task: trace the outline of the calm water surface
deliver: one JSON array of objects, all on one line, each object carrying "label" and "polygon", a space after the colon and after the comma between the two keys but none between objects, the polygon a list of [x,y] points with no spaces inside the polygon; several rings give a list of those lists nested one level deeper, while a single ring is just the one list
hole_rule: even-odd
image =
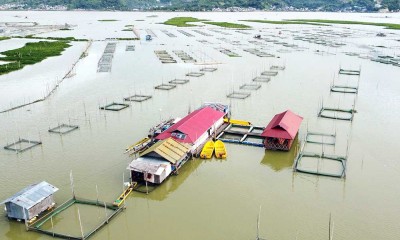
[{"label": "calm water surface", "polygon": [[[44,144],[21,154],[0,149],[0,199],[5,199],[31,183],[45,180],[60,188],[55,197],[58,204],[71,198],[69,172],[73,172],[76,194],[82,198],[96,199],[96,184],[102,201],[112,202],[122,191],[122,181],[128,181],[127,165],[133,159],[123,154],[125,147],[145,136],[150,127],[171,116],[183,116],[206,101],[215,101],[231,104],[233,118],[249,120],[256,125],[265,126],[276,113],[290,109],[304,117],[298,140],[300,147],[304,141],[304,135],[308,130],[337,134],[335,147],[306,144],[303,150],[348,156],[346,179],[339,179],[294,173],[292,167],[299,146],[288,153],[266,151],[260,148],[227,144],[228,156],[226,160],[194,160],[187,163],[177,176],[173,176],[149,195],[134,193],[127,199],[125,210],[92,238],[95,239],[254,239],[256,234],[256,218],[261,204],[260,236],[270,239],[327,239],[329,215],[333,215],[335,240],[359,239],[370,240],[382,239],[395,240],[400,239],[400,188],[398,184],[400,177],[398,138],[400,113],[400,68],[344,54],[348,52],[370,55],[387,55],[395,57],[400,55],[399,32],[368,26],[345,26],[325,27],[301,25],[275,25],[248,23],[254,28],[247,34],[213,26],[203,26],[183,29],[195,37],[186,37],[173,27],[157,24],[175,16],[192,16],[204,19],[236,22],[242,19],[320,18],[388,22],[399,22],[400,14],[277,13],[155,13],[156,17],[148,17],[154,13],[84,12],[0,12],[2,22],[21,22],[30,21],[45,25],[68,23],[75,26],[72,31],[56,31],[39,34],[45,36],[89,38],[94,40],[87,57],[81,60],[74,70],[75,76],[65,80],[48,100],[14,111],[0,115],[0,145],[4,146],[20,137],[40,141]],[[63,55],[0,77],[0,110],[40,98],[62,77],[79,57],[87,43],[75,42]],[[80,208],[84,231],[87,232],[104,217],[104,209],[81,206],[74,206],[54,219],[54,230],[80,236],[77,211]],[[157,34],[153,41],[118,41],[110,73],[97,73],[97,64],[107,43],[106,38],[134,37],[133,33],[124,31],[125,25],[135,25],[143,38],[148,28]],[[203,65],[185,64],[172,54],[172,50],[183,50],[202,63],[212,63],[218,70],[198,78],[191,77],[189,83],[168,91],[154,90],[154,86],[183,76],[190,71],[198,71]],[[226,95],[277,63],[287,68],[244,100],[228,99]],[[24,224],[7,220],[5,212],[0,210],[0,239],[51,239],[39,234],[25,231]],[[357,112],[352,123],[318,118],[317,115],[322,104],[327,107],[355,108]],[[119,112],[106,112],[98,110],[100,106],[113,102],[121,102],[123,98],[137,93],[150,94],[154,98],[142,103],[132,103],[131,107]],[[60,123],[78,124],[80,129],[63,136],[47,133],[48,129]],[[346,44],[337,48],[292,39],[309,33],[320,39]],[[359,83],[359,95],[329,93],[333,80],[335,84],[355,86]],[[305,162],[304,167],[337,172],[339,166],[325,161]],[[166,50],[179,62],[175,64],[161,64],[153,50]],[[14,39],[0,42],[0,51],[21,47],[31,40]],[[262,45],[252,42],[254,33],[267,38],[298,45],[296,49],[269,42],[260,41]],[[339,67],[361,69],[361,77],[338,76]],[[278,57],[261,58],[242,50],[255,47]],[[242,57],[232,58],[219,52],[216,48],[225,48],[237,53]],[[135,51],[127,52],[124,47],[130,44],[137,46]],[[178,37],[172,38],[163,33],[163,28]],[[376,37],[377,32],[386,32],[387,38]],[[192,30],[200,30],[213,36],[204,36]],[[116,19],[116,22],[99,22],[100,19]],[[197,40],[208,40],[204,44]]]}]

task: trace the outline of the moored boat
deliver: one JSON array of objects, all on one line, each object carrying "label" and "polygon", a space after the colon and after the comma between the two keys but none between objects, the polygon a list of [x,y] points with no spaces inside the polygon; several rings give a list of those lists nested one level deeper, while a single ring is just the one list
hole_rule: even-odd
[{"label": "moored boat", "polygon": [[200,158],[205,159],[210,159],[212,157],[214,150],[214,141],[212,140],[208,140],[210,141],[207,141],[202,150],[200,156]]},{"label": "moored boat", "polygon": [[215,143],[214,148],[215,146],[215,154],[216,158],[226,158],[227,154],[225,145],[221,140],[217,140]]}]

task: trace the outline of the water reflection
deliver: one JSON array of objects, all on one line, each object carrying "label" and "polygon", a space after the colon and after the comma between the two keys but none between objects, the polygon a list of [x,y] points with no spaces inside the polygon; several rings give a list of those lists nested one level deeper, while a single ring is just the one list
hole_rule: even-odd
[{"label": "water reflection", "polygon": [[297,154],[299,149],[298,145],[298,137],[296,137],[293,143],[291,150],[288,152],[283,151],[279,151],[265,150],[265,154],[263,158],[260,163],[262,164],[260,165],[266,165],[276,172],[292,167],[294,160]]}]

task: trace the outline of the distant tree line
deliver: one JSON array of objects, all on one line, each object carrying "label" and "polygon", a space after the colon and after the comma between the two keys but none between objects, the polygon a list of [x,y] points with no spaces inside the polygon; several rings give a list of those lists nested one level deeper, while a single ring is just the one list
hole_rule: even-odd
[{"label": "distant tree line", "polygon": [[[238,7],[264,9],[293,7],[298,9],[305,8],[312,10],[332,11],[336,11],[344,9],[365,9],[368,11],[372,11],[376,10],[374,0],[287,0],[207,0],[123,0],[0,0],[0,4],[9,3],[18,3],[25,4],[29,7],[37,7],[41,5],[61,5],[66,6],[70,9],[94,9],[117,10],[128,10],[133,8],[148,9],[163,6],[163,9],[172,10],[200,11],[205,10],[210,10],[213,8],[221,8]],[[382,0],[382,6],[386,7],[390,10],[400,10],[400,0]]]}]

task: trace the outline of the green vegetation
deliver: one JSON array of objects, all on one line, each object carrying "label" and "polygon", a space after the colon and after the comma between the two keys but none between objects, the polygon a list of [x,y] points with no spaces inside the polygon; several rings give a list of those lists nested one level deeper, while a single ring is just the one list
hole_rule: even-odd
[{"label": "green vegetation", "polygon": [[328,25],[320,23],[307,22],[303,21],[284,20],[280,21],[268,20],[241,20],[239,21],[252,22],[262,23],[273,24],[300,24],[315,25],[324,26],[328,26]]},{"label": "green vegetation", "polygon": [[0,41],[5,40],[7,40],[11,38],[9,37],[1,37],[0,35]]},{"label": "green vegetation", "polygon": [[96,21],[103,22],[111,22],[118,21],[120,20],[112,19],[101,19]]},{"label": "green vegetation", "polygon": [[27,43],[24,47],[12,50],[10,50],[0,53],[5,57],[0,57],[0,61],[5,61],[10,63],[0,65],[0,75],[8,73],[14,71],[22,69],[25,65],[31,65],[40,62],[49,57],[55,56],[59,56],[65,49],[71,46],[68,42],[64,41],[57,41],[53,42],[43,41],[32,43]]},{"label": "green vegetation", "polygon": [[203,22],[207,24],[223,27],[226,28],[241,28],[239,29],[247,28],[251,28],[250,26],[242,24],[231,23],[227,22]]},{"label": "green vegetation", "polygon": [[338,20],[334,20],[314,19],[292,19],[294,20],[289,20],[292,21],[298,22],[313,23],[320,23],[337,24],[341,24],[360,25],[381,26],[386,28],[389,29],[400,30],[400,24],[386,23],[382,23],[366,22],[352,21]]},{"label": "green vegetation", "polygon": [[12,38],[22,38],[33,39],[48,40],[65,41],[90,41],[87,39],[77,39],[73,37],[36,37],[32,35],[28,35],[23,37],[21,36],[16,36]]},{"label": "green vegetation", "polygon": [[193,24],[189,24],[187,23],[193,22],[197,22],[206,21],[204,20],[203,20],[191,17],[174,17],[176,18],[172,18],[164,22],[163,24],[167,25],[171,25],[179,27],[188,27],[197,26]]}]

